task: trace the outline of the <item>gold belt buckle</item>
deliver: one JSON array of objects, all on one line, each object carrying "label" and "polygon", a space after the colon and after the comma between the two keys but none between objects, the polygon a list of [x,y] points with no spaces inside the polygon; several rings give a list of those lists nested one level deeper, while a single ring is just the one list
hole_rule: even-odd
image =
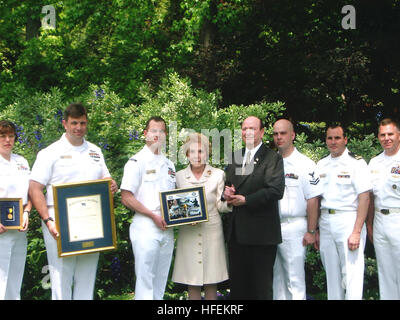
[{"label": "gold belt buckle", "polygon": [[334,209],[328,209],[328,213],[331,214],[335,214],[336,212],[336,210]]}]

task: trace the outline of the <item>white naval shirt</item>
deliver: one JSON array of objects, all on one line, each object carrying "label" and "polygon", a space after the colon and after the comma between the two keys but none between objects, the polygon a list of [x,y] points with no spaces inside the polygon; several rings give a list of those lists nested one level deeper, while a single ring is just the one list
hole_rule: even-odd
[{"label": "white naval shirt", "polygon": [[307,200],[315,197],[321,195],[322,189],[319,176],[315,170],[316,165],[313,161],[301,153],[295,148],[290,156],[283,158],[285,177],[285,191],[283,197],[279,202],[280,214],[280,218],[307,216]]},{"label": "white naval shirt", "polygon": [[[124,167],[124,172],[120,188],[132,192],[136,199],[144,205],[148,209],[157,214],[161,215],[160,204],[160,197],[159,192],[174,189],[176,181],[174,164],[162,154],[156,155],[145,145],[140,151],[128,160]],[[152,219],[141,213],[136,213],[133,220],[140,223],[142,227],[157,228]]]},{"label": "white naval shirt", "polygon": [[52,186],[53,184],[94,180],[110,177],[110,174],[105,164],[103,155],[99,147],[85,140],[81,146],[73,146],[67,139],[64,133],[60,139],[38,153],[37,158],[32,168],[31,179],[45,185],[47,189],[46,197],[47,205],[50,206],[54,205]]},{"label": "white naval shirt", "polygon": [[377,210],[394,208],[400,208],[400,152],[392,156],[388,156],[383,152],[370,160],[369,164],[373,185],[373,191],[375,198],[375,207]]},{"label": "white naval shirt", "polygon": [[330,155],[320,160],[317,164],[317,171],[319,172],[323,190],[321,205],[321,209],[331,209],[347,211],[357,211],[358,203],[358,195],[364,192],[372,189],[372,183],[368,167],[364,159],[357,159],[350,155],[347,147],[341,156],[334,158]]},{"label": "white naval shirt", "polygon": [[30,172],[29,164],[25,158],[16,154],[11,154],[10,161],[6,160],[0,154],[0,198],[22,198],[24,206],[27,203],[28,195],[29,182]]}]

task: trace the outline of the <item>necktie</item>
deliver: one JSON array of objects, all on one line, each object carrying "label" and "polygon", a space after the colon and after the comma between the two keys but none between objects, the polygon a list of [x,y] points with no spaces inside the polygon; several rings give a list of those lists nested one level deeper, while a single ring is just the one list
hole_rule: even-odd
[{"label": "necktie", "polygon": [[244,174],[246,168],[250,162],[251,154],[250,150],[248,153],[247,151],[245,162],[243,167],[242,168],[242,174]]}]

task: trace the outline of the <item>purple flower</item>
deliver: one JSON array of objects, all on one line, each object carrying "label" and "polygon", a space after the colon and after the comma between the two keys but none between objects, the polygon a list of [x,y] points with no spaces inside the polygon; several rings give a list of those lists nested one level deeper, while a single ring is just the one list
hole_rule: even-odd
[{"label": "purple flower", "polygon": [[105,142],[99,142],[99,146],[103,148],[104,150],[108,150],[109,148],[109,144]]},{"label": "purple flower", "polygon": [[16,130],[17,141],[22,144],[27,143],[27,136],[26,138],[23,126],[19,126],[15,124]]},{"label": "purple flower", "polygon": [[114,257],[112,260],[111,266],[111,270],[114,280],[117,281],[120,279],[121,274],[121,270],[120,261],[118,257]]},{"label": "purple flower", "polygon": [[134,140],[139,140],[139,133],[135,130],[133,130],[129,132],[129,139],[131,142],[134,138]]},{"label": "purple flower", "polygon": [[62,110],[58,109],[55,115],[54,114],[54,119],[55,119],[57,120],[58,118],[61,123],[63,118],[63,114]]},{"label": "purple flower", "polygon": [[104,93],[105,93],[103,89],[99,88],[101,89],[95,90],[94,94],[95,92],[95,97],[98,98],[104,98]]},{"label": "purple flower", "polygon": [[34,130],[35,138],[38,142],[39,141],[42,139],[42,135],[39,130],[36,130],[35,132]]}]

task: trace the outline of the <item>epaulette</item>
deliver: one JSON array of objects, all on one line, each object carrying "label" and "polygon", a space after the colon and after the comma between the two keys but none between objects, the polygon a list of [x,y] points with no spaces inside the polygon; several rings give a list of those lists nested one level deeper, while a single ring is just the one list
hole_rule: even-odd
[{"label": "epaulette", "polygon": [[349,155],[357,160],[359,160],[363,159],[362,156],[357,155],[352,152],[349,151],[348,153]]}]

